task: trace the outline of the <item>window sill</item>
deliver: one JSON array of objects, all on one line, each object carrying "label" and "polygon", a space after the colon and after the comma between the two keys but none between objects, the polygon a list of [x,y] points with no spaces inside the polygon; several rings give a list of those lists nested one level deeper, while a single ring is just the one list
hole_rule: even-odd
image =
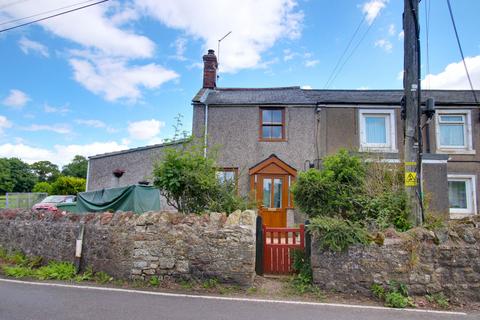
[{"label": "window sill", "polygon": [[262,142],[287,142],[287,139],[263,139],[261,138],[257,141]]},{"label": "window sill", "polygon": [[438,154],[445,154],[468,155],[474,155],[476,154],[476,150],[458,149],[452,149],[442,148],[436,150]]},{"label": "window sill", "polygon": [[388,148],[374,147],[370,147],[362,146],[359,148],[359,152],[363,152],[370,153],[368,152],[381,153],[398,153],[398,150],[396,149]]},{"label": "window sill", "polygon": [[470,217],[476,215],[476,213],[458,213],[450,212],[450,219],[461,219],[466,217]]}]

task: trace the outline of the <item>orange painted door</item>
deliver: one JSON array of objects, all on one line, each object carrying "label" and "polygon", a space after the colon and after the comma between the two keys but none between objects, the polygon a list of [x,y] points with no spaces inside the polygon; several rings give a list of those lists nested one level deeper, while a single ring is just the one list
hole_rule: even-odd
[{"label": "orange painted door", "polygon": [[286,210],[288,198],[288,188],[287,184],[288,180],[288,176],[284,175],[259,175],[259,180],[257,184],[257,199],[259,206],[259,212],[262,217],[264,225],[270,227],[286,227]]}]

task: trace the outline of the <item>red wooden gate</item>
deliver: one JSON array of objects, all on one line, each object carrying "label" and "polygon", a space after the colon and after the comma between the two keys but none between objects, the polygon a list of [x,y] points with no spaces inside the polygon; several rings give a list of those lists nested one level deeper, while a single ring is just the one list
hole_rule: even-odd
[{"label": "red wooden gate", "polygon": [[297,249],[304,250],[305,247],[304,226],[303,224],[298,228],[283,228],[267,227],[263,224],[263,237],[264,267],[263,269],[264,273],[273,274],[288,274],[293,272],[292,268],[293,256],[293,250]]}]

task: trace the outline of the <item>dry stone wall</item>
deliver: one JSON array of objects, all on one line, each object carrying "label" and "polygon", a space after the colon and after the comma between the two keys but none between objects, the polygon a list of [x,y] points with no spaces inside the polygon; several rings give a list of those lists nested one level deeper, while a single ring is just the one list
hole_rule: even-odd
[{"label": "dry stone wall", "polygon": [[320,250],[314,238],[312,241],[312,254],[311,258],[314,281],[320,287],[327,290],[335,290],[341,292],[369,294],[372,283],[387,284],[390,279],[406,283],[411,295],[422,295],[442,292],[453,301],[461,302],[466,300],[480,301],[480,217],[476,217],[450,223],[447,227],[434,232],[419,228],[413,229],[406,233],[399,234],[392,230],[387,230],[385,240],[383,245],[372,244],[367,246],[352,246],[345,252],[332,252]]},{"label": "dry stone wall", "polygon": [[255,265],[255,211],[235,212],[228,217],[224,214],[215,213],[199,216],[167,212],[155,212],[138,215],[131,213],[105,213],[81,215],[25,211],[3,210],[0,214],[0,245],[8,250],[20,250],[28,255],[41,256],[48,260],[74,261],[75,241],[81,223],[85,224],[82,265],[91,265],[95,271],[104,271],[117,278],[146,279],[155,275],[161,278],[216,278],[221,281],[249,285],[253,280]]}]

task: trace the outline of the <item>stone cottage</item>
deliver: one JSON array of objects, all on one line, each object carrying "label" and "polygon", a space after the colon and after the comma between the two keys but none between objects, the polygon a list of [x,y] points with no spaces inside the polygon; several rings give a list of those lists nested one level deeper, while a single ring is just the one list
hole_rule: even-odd
[{"label": "stone cottage", "polygon": [[[297,87],[255,88],[220,88],[216,86],[218,61],[212,49],[203,58],[204,63],[203,86],[193,98],[193,134],[204,139],[207,147],[220,146],[218,178],[237,180],[240,195],[254,194],[259,204],[259,211],[269,226],[286,226],[295,222],[294,207],[289,188],[299,172],[319,165],[323,156],[337,152],[340,148],[380,155],[383,161],[401,164],[403,153],[403,128],[401,113],[402,90],[308,90]],[[480,157],[476,152],[480,142],[479,106],[475,105],[473,92],[458,90],[424,90],[422,102],[429,98],[435,98],[436,112],[431,121],[424,120],[424,157],[423,166],[425,191],[431,195],[431,208],[438,212],[448,214],[453,218],[477,214],[478,180]],[[168,144],[159,144],[89,157],[87,190],[134,184],[146,179],[151,175],[153,164]],[[111,173],[117,168],[128,168],[120,179]]]}]

